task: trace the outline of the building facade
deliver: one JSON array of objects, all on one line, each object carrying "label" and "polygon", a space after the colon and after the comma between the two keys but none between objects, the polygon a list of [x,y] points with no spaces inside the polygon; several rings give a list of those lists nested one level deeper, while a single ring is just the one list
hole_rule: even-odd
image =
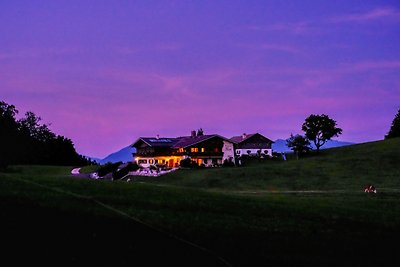
[{"label": "building facade", "polygon": [[149,167],[152,165],[163,165],[171,168],[179,166],[182,159],[189,158],[199,165],[203,165],[207,167],[222,165],[226,161],[231,162],[235,164],[237,158],[243,155],[267,155],[272,156],[272,150],[271,146],[273,142],[269,139],[257,133],[248,135],[236,136],[229,139],[216,134],[208,135],[198,135],[193,130],[191,135],[173,138],[161,137],[141,137],[131,146],[137,149],[134,157],[137,164],[143,167]]},{"label": "building facade", "polygon": [[258,133],[253,134],[244,134],[240,136],[234,136],[229,140],[235,144],[235,154],[237,158],[243,155],[254,156],[268,156],[272,157],[272,145],[273,141]]},{"label": "building facade", "polygon": [[[194,161],[199,165],[212,166],[221,165],[228,154],[223,151],[224,147],[231,145],[233,149],[233,143],[227,139],[217,134],[209,135],[202,135],[198,136],[192,133],[193,135],[174,138],[144,137],[139,138],[132,146],[132,147],[136,148],[135,161],[140,165],[144,167],[148,167],[155,164],[165,165],[169,167],[178,167],[181,160],[189,157],[193,162]],[[235,155],[229,155],[233,158]]]}]

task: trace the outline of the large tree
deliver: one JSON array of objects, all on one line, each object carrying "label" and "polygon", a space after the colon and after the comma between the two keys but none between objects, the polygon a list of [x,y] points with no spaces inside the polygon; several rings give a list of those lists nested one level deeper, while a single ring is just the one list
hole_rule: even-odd
[{"label": "large tree", "polygon": [[391,127],[387,135],[385,135],[385,139],[397,137],[400,137],[400,109],[399,109],[392,122]]},{"label": "large tree", "polygon": [[295,135],[294,137],[292,133],[289,139],[288,137],[287,141],[286,139],[287,145],[295,154],[297,159],[298,159],[299,155],[305,153],[306,153],[311,149],[310,147],[310,143],[308,139],[301,135]]},{"label": "large tree", "polygon": [[327,141],[331,139],[332,137],[340,135],[342,133],[342,129],[337,127],[336,121],[332,119],[327,115],[324,114],[320,115],[315,115],[313,114],[306,118],[302,126],[302,129],[305,133],[306,138],[313,142],[315,146],[318,154],[320,147],[324,145]]}]

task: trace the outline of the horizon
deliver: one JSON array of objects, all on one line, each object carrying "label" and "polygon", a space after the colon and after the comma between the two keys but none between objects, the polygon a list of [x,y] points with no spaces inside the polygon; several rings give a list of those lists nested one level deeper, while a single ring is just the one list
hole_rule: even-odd
[{"label": "horizon", "polygon": [[258,132],[273,140],[289,138],[290,134],[302,134],[301,125],[310,114],[326,114],[337,122],[344,133],[334,140],[359,143],[383,140],[400,105],[400,2],[395,0],[365,0],[325,2],[310,0],[303,2],[269,0],[244,2],[238,1],[203,1],[199,2],[175,1],[53,1],[12,1],[0,3],[0,69],[1,100],[16,106],[20,118],[26,111],[32,111],[43,119],[53,132],[71,139],[78,153],[95,158],[103,158],[132,143],[141,136],[171,136],[190,135],[190,131],[203,128],[205,134],[217,133],[229,137],[246,133]]}]

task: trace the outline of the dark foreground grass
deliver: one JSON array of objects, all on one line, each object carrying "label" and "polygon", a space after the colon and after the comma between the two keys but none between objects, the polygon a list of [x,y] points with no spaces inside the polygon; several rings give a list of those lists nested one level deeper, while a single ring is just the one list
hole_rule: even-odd
[{"label": "dark foreground grass", "polygon": [[[1,236],[7,247],[4,254],[16,263],[78,264],[108,266],[133,265],[146,266],[158,264],[181,266],[202,266],[225,265],[216,255],[221,256],[234,266],[299,266],[303,265],[324,266],[364,266],[398,264],[397,245],[400,234],[400,195],[389,191],[372,195],[356,192],[308,194],[261,193],[252,195],[242,195],[226,192],[214,192],[180,187],[133,183],[72,179],[69,168],[20,166],[12,168],[6,173],[0,173],[0,209],[2,221]],[[205,251],[173,238],[169,235],[143,225],[99,204],[103,203],[158,228],[209,249]],[[11,253],[25,256],[10,257]]]}]

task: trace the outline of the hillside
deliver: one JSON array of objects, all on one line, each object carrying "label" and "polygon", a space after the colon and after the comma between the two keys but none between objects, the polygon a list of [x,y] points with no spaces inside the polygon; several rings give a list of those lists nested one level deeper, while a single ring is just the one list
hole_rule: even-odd
[{"label": "hillside", "polygon": [[[219,168],[204,170],[183,170],[152,180],[148,178],[140,183],[114,182],[73,178],[69,173],[71,168],[42,166],[14,166],[0,173],[0,213],[2,217],[2,240],[8,245],[3,251],[6,260],[12,259],[14,263],[52,263],[57,262],[94,265],[152,265],[207,266],[236,266],[304,266],[359,266],[398,265],[397,244],[400,234],[400,174],[398,169],[400,138],[326,150],[319,156],[313,156],[299,160],[256,162],[240,168]],[[366,195],[360,187],[365,181],[373,178],[379,192],[375,195]],[[290,189],[316,189],[327,190],[322,192],[286,192]],[[16,251],[24,251],[24,257],[12,258]]]},{"label": "hillside", "polygon": [[200,188],[231,190],[357,190],[362,190],[367,183],[371,183],[380,188],[400,188],[400,169],[397,165],[400,161],[400,138],[388,140],[347,146],[322,150],[318,156],[314,153],[307,157],[299,160],[291,159],[284,161],[272,161],[256,162],[244,167],[192,170],[184,170],[159,178],[133,178],[139,181],[161,184],[167,184]]}]

